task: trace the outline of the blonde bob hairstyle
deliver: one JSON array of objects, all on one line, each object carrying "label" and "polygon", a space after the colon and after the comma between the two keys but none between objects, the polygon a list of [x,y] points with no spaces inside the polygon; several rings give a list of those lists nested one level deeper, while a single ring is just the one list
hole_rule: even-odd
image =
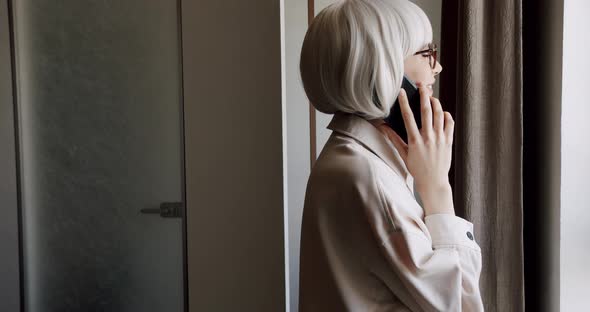
[{"label": "blonde bob hairstyle", "polygon": [[[366,119],[384,118],[388,116],[401,88],[404,72],[404,60],[432,41],[432,28],[429,20],[423,10],[409,0],[340,0],[330,5],[317,14],[308,29],[303,42],[300,58],[300,75],[306,95],[314,107],[321,112],[331,114],[339,111],[356,114]],[[373,96],[375,90],[378,102]]]}]

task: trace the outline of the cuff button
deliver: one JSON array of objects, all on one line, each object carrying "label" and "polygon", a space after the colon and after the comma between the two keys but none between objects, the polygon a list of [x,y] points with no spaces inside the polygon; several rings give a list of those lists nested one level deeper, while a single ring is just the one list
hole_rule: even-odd
[{"label": "cuff button", "polygon": [[468,231],[467,233],[466,233],[468,238],[471,240],[473,240],[474,239],[472,233]]}]

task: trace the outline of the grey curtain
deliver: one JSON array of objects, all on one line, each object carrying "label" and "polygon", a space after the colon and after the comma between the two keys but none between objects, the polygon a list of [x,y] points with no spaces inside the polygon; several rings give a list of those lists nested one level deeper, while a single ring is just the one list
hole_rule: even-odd
[{"label": "grey curtain", "polygon": [[440,97],[444,107],[453,114],[455,120],[454,159],[451,171],[457,214],[473,222],[475,235],[482,249],[483,263],[480,285],[486,311],[524,311],[523,236],[523,91],[522,32],[522,0],[460,0],[456,1],[443,1],[441,41],[441,62],[444,68],[441,75]]}]

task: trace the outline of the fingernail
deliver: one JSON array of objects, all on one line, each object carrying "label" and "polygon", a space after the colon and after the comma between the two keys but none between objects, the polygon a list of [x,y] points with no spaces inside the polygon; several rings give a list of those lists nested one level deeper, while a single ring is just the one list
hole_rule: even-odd
[{"label": "fingernail", "polygon": [[404,89],[402,89],[404,88],[400,89],[400,95],[405,96],[405,94],[406,94]]}]

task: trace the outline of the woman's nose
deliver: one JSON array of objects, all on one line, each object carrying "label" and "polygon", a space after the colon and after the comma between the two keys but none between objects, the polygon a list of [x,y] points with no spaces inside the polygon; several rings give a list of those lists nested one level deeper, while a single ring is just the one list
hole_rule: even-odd
[{"label": "woman's nose", "polygon": [[436,64],[434,71],[437,76],[440,72],[441,72],[443,68],[441,64],[437,61]]}]

